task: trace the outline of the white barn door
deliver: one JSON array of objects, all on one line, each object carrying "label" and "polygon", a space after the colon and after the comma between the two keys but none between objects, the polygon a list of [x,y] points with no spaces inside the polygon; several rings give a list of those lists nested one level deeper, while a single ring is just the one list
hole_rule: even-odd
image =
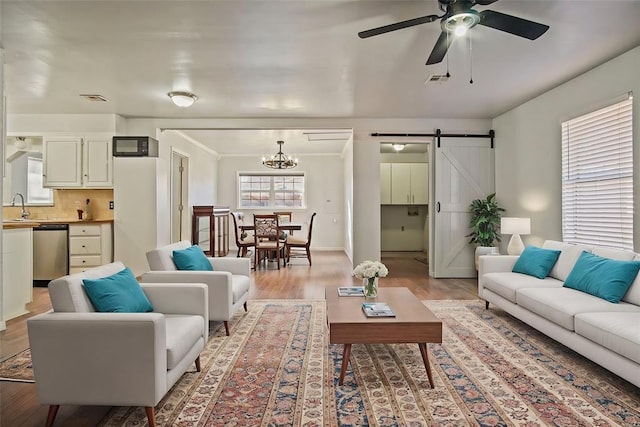
[{"label": "white barn door", "polygon": [[435,186],[434,209],[430,209],[434,217],[434,229],[435,235],[432,260],[433,268],[431,275],[438,278],[460,278],[475,277],[474,252],[476,248],[468,243],[469,225],[470,216],[468,207],[472,200],[485,197],[495,191],[494,151],[491,147],[491,138],[451,138],[441,137],[440,147],[435,147]]}]

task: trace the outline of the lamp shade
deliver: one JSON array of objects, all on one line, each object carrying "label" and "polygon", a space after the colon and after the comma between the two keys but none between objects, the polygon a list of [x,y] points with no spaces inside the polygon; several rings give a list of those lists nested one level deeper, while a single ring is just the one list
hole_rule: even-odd
[{"label": "lamp shade", "polygon": [[503,217],[501,220],[501,234],[512,234],[526,235],[530,234],[530,218]]},{"label": "lamp shade", "polygon": [[176,106],[184,108],[190,106],[197,100],[197,96],[193,93],[180,91],[173,91],[168,93],[168,95]]}]

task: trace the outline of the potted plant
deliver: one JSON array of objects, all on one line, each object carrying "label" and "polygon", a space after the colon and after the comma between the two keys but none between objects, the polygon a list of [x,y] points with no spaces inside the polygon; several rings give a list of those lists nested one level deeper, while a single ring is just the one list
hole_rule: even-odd
[{"label": "potted plant", "polygon": [[499,206],[495,198],[495,193],[487,195],[486,199],[479,199],[473,200],[469,206],[471,217],[469,224],[471,231],[466,237],[470,237],[469,243],[476,244],[475,259],[477,269],[478,257],[483,254],[492,253],[494,249],[495,242],[501,242],[501,237],[499,231],[501,214],[506,210]]}]

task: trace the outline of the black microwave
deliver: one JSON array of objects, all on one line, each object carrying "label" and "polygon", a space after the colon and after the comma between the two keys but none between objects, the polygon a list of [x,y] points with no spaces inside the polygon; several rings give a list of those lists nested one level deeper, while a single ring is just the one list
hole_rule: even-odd
[{"label": "black microwave", "polygon": [[156,139],[146,136],[114,136],[113,139],[112,148],[113,156],[118,157],[158,157],[158,142]]}]

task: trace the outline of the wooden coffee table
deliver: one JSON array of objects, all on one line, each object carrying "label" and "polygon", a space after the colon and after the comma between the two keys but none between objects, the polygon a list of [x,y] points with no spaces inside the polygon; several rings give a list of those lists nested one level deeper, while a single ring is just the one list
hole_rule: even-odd
[{"label": "wooden coffee table", "polygon": [[[325,291],[325,295],[327,307],[327,318],[329,329],[329,342],[333,344],[344,344],[343,355],[339,384],[342,385],[350,355],[351,344],[369,344],[414,343],[418,344],[430,383],[433,389],[434,384],[428,358],[427,343],[442,343],[442,322],[406,288],[379,288],[377,299],[366,299],[362,297],[338,297],[337,287],[328,287]],[[360,305],[365,301],[386,302],[394,312],[397,317],[381,318],[368,318],[364,313]]]}]

